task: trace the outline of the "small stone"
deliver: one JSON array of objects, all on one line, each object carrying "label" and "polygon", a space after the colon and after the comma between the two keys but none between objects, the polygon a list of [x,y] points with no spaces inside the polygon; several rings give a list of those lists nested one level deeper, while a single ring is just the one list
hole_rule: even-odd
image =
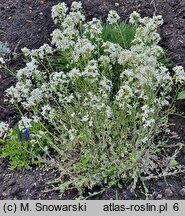
[{"label": "small stone", "polygon": [[185,197],[185,188],[182,188],[179,192],[180,195],[184,197]]},{"label": "small stone", "polygon": [[40,0],[40,4],[42,4],[42,6],[45,2],[45,0]]},{"label": "small stone", "polygon": [[173,193],[171,189],[169,188],[165,189],[165,193],[164,191],[165,197],[172,197],[173,195]]},{"label": "small stone", "polygon": [[150,195],[148,199],[151,200],[155,200],[155,197],[152,195]]},{"label": "small stone", "polygon": [[156,200],[158,200],[162,199],[163,195],[162,197],[162,194],[158,194],[156,197]]},{"label": "small stone", "polygon": [[157,186],[164,188],[165,186],[165,182],[161,180],[158,180],[156,183]]},{"label": "small stone", "polygon": [[115,6],[118,7],[119,7],[119,3],[115,3]]},{"label": "small stone", "polygon": [[42,12],[38,13],[42,16],[43,16],[43,13]]},{"label": "small stone", "polygon": [[171,7],[175,7],[177,3],[176,0],[171,0],[169,3],[169,4]]},{"label": "small stone", "polygon": [[13,186],[16,182],[16,180],[14,179],[10,179],[7,184],[9,186]]},{"label": "small stone", "polygon": [[10,195],[9,192],[4,192],[3,191],[2,196],[6,198],[7,197]]},{"label": "small stone", "polygon": [[17,185],[16,187],[14,186],[11,191],[12,196],[13,195],[17,195],[21,190]]}]

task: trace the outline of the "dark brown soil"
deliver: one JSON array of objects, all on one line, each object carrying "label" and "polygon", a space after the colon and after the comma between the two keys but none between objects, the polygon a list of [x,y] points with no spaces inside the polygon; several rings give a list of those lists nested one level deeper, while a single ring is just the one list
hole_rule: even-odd
[{"label": "dark brown soil", "polygon": [[[88,19],[92,18],[93,16],[105,18],[110,9],[116,9],[123,19],[127,19],[129,14],[134,10],[140,12],[142,16],[151,16],[155,14],[163,15],[164,20],[164,24],[161,30],[162,39],[161,44],[166,50],[169,58],[173,61],[175,65],[181,65],[185,67],[185,0],[122,0],[81,0],[84,6]],[[62,0],[45,0],[43,5],[39,0],[0,0],[0,41],[8,43],[9,47],[19,53],[21,48],[25,47],[32,48],[37,48],[45,42],[49,42],[50,34],[55,27],[50,17],[51,11],[51,6],[59,2],[63,2]],[[34,167],[30,170],[14,171],[10,171],[7,160],[0,158],[0,199],[60,199],[59,192],[44,192],[47,182],[55,178],[55,171],[49,172],[40,167]],[[185,192],[182,190],[185,185],[185,174],[178,176],[169,177],[166,182],[162,179],[149,181],[147,184],[149,191],[152,195],[151,199],[185,199]],[[0,120],[12,121],[16,117],[10,106],[3,102],[4,90],[11,86],[14,82],[13,78],[4,74],[0,70]],[[94,198],[97,199],[143,199],[144,196],[138,188],[138,198],[126,188],[121,190],[111,189],[106,189],[104,193]],[[168,116],[171,124],[172,122],[171,130],[177,133],[180,137],[179,141],[185,143],[185,118],[177,115]],[[181,101],[177,103],[177,113],[181,113],[185,112],[185,102]],[[76,195],[76,191],[72,191],[65,194],[62,199],[74,199]],[[179,163],[185,166],[185,149],[183,149],[179,158]],[[71,4],[72,0],[65,0],[66,3]],[[171,140],[172,145],[177,141]]]}]

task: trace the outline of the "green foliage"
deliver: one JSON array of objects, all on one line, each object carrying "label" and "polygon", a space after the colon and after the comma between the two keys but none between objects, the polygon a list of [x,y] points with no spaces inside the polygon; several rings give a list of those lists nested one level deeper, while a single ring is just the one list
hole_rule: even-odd
[{"label": "green foliage", "polygon": [[158,61],[162,63],[162,65],[166,66],[168,68],[173,66],[171,65],[173,65],[171,60],[167,57],[166,53],[165,52],[158,57]]},{"label": "green foliage", "polygon": [[[6,141],[1,152],[1,156],[4,157],[9,157],[10,161],[10,166],[12,169],[19,168],[28,168],[33,164],[40,164],[42,161],[43,163],[42,154],[47,152],[43,148],[47,145],[49,145],[45,142],[49,139],[46,137],[41,138],[43,139],[37,140],[39,138],[35,135],[38,134],[41,129],[43,130],[43,128],[41,124],[37,123],[38,124],[35,123],[29,132],[29,136],[33,138],[31,143],[30,140],[26,141],[25,140],[23,135],[20,131],[18,125],[15,125],[11,130],[11,134],[10,136],[6,138]],[[33,139],[34,136],[35,139]]]},{"label": "green foliage", "polygon": [[123,22],[120,22],[115,25],[112,25],[107,23],[103,25],[102,37],[104,41],[108,41],[119,44],[119,45],[125,49],[129,49],[131,47],[131,43],[134,38],[136,29],[136,26],[131,25]]},{"label": "green foliage", "polygon": [[184,100],[185,98],[185,90],[180,92],[179,93],[177,97],[177,100]]},{"label": "green foliage", "polygon": [[176,167],[178,163],[176,160],[172,159],[171,159],[169,163],[170,166],[172,167]]}]

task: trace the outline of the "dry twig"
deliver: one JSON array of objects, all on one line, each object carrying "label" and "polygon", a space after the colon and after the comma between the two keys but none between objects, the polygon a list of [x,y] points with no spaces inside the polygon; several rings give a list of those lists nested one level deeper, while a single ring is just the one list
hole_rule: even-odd
[{"label": "dry twig", "polygon": [[156,15],[157,11],[156,1],[154,0],[152,0],[150,4],[153,4],[154,10],[154,15]]}]

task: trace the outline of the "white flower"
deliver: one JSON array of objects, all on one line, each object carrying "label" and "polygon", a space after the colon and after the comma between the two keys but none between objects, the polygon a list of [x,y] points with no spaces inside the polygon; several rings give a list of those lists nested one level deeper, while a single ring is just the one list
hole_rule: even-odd
[{"label": "white flower", "polygon": [[104,76],[103,75],[103,79],[100,81],[100,85],[106,89],[106,90],[110,92],[112,88],[112,82],[109,80]]},{"label": "white flower", "polygon": [[61,25],[63,29],[62,29],[64,34],[65,31],[65,35],[69,35],[69,32],[68,34],[66,30],[69,30],[71,33],[72,29],[74,31],[75,24],[72,17],[69,15],[67,15],[63,22],[62,21]]},{"label": "white flower", "polygon": [[103,43],[102,48],[103,48],[105,53],[107,54],[110,59],[111,63],[114,63],[112,64],[116,63],[116,62],[119,58],[123,50],[123,48],[118,44],[113,43],[108,41],[104,42]]},{"label": "white flower", "polygon": [[169,105],[169,101],[168,100],[164,100],[160,102],[162,106],[168,106]]},{"label": "white flower", "polygon": [[9,129],[9,124],[8,124],[4,122],[0,122],[0,138],[4,138],[2,137],[7,135],[6,134]]},{"label": "white flower", "polygon": [[130,98],[130,97],[134,96],[133,91],[129,85],[124,85],[123,87],[122,85],[117,93],[116,98],[117,102],[118,101]]},{"label": "white flower", "polygon": [[76,130],[73,128],[68,131],[69,135],[69,139],[72,141],[74,140],[76,136],[77,130]]},{"label": "white flower", "polygon": [[38,50],[39,57],[42,59],[44,59],[44,56],[48,54],[52,54],[53,52],[52,47],[47,44],[45,44],[41,46]]},{"label": "white flower", "polygon": [[124,76],[126,76],[130,78],[130,77],[134,77],[135,73],[131,70],[130,69],[126,69],[120,74],[120,78],[124,78]]},{"label": "white flower", "polygon": [[159,26],[163,25],[164,21],[161,15],[156,15],[158,16],[153,16],[154,23],[158,26]]},{"label": "white flower", "polygon": [[92,127],[93,125],[93,120],[91,118],[89,121],[89,127]]},{"label": "white flower", "polygon": [[95,39],[93,40],[99,41],[103,39],[98,36],[102,33],[103,28],[102,25],[102,24],[100,20],[96,18],[93,18],[92,21],[88,22],[83,25],[85,30],[84,33],[85,36],[86,34],[90,36],[90,39]]},{"label": "white flower", "polygon": [[78,11],[82,9],[82,4],[83,3],[74,1],[73,3],[72,1],[71,7],[71,11]]},{"label": "white flower", "polygon": [[108,56],[102,55],[101,57],[100,55],[99,62],[100,62],[102,66],[106,67],[110,65],[110,58]]},{"label": "white flower", "polygon": [[[19,81],[24,77],[22,76],[27,76],[28,77],[27,69],[25,68],[21,69],[20,68],[17,72],[16,76]],[[31,75],[31,73],[29,73],[29,78]]]},{"label": "white flower", "polygon": [[176,82],[180,82],[181,83],[185,82],[185,72],[182,66],[177,66],[173,68],[173,69],[175,73],[174,77],[175,77]]},{"label": "white flower", "polygon": [[73,78],[75,79],[81,76],[80,70],[76,68],[74,68],[67,74],[70,79],[74,79]]},{"label": "white flower", "polygon": [[39,117],[37,116],[32,115],[34,116],[32,116],[33,122],[38,123],[39,121]]},{"label": "white flower", "polygon": [[46,146],[43,148],[45,152],[48,152],[48,146]]},{"label": "white flower", "polygon": [[112,116],[112,111],[110,106],[107,106],[106,109],[106,113],[108,118],[111,118]]},{"label": "white flower", "polygon": [[141,107],[142,111],[146,111],[150,109],[149,108],[148,105],[144,105]]},{"label": "white flower", "polygon": [[[51,35],[52,35],[52,44],[54,44],[57,48],[62,50],[64,51],[69,48],[74,46],[75,42],[73,39],[73,37],[75,33],[75,31],[73,29],[69,28],[70,29],[66,29],[65,32],[63,32],[59,29],[55,29]],[[64,33],[67,32],[67,35]]]},{"label": "white flower", "polygon": [[98,75],[99,77],[98,68],[97,61],[93,60],[92,60],[88,62],[88,64],[85,69],[82,73],[82,76],[88,77],[92,77],[97,79]]},{"label": "white flower", "polygon": [[112,10],[110,10],[108,16],[107,20],[110,24],[114,24],[118,22],[117,21],[121,18],[120,17],[117,13],[116,11]]},{"label": "white flower", "polygon": [[66,14],[68,10],[67,5],[63,2],[64,3],[60,3],[58,4],[53,6],[52,9],[52,17],[55,23],[56,24],[60,24],[63,20],[66,15]]},{"label": "white flower", "polygon": [[30,62],[26,63],[26,69],[29,71],[33,71],[37,69],[38,67],[36,59],[32,58],[32,60]]},{"label": "white flower", "polygon": [[42,109],[41,115],[45,118],[47,119],[47,115],[52,109],[50,105],[48,104],[49,105],[45,105]]},{"label": "white flower", "polygon": [[[85,20],[85,16],[79,11],[75,11],[77,12],[70,12],[69,16],[71,17],[75,26],[76,26]],[[65,23],[65,20],[64,21]]]},{"label": "white flower", "polygon": [[87,122],[89,119],[89,115],[87,115],[83,116],[84,117],[80,120],[83,122]]},{"label": "white flower", "polygon": [[1,57],[0,58],[0,64],[5,64],[5,60]]},{"label": "white flower", "polygon": [[22,131],[25,129],[29,129],[31,126],[32,119],[27,118],[29,117],[23,116],[19,122],[18,123],[19,130]]},{"label": "white flower", "polygon": [[[120,65],[124,65],[128,62],[132,61],[132,58],[136,57],[134,55],[136,54],[132,51],[128,50],[124,50],[120,52],[118,56],[118,62]],[[133,48],[134,47],[130,48],[133,49]]]},{"label": "white flower", "polygon": [[130,15],[129,19],[129,23],[133,24],[137,24],[135,23],[139,22],[140,17],[141,18],[139,13],[135,12],[137,11],[132,11],[134,12]]},{"label": "white flower", "polygon": [[155,123],[155,120],[153,119],[149,119],[151,120],[147,120],[145,124],[143,126],[144,128],[151,127],[151,125]]},{"label": "white flower", "polygon": [[74,47],[74,52],[73,56],[75,61],[78,61],[79,57],[81,54],[88,55],[89,55],[94,51],[95,47],[89,40],[85,38],[81,39],[79,38],[77,42]]},{"label": "white flower", "polygon": [[75,114],[75,112],[73,112],[72,114],[71,112],[71,117],[74,118]]},{"label": "white flower", "polygon": [[64,100],[68,103],[72,102],[71,101],[74,97],[73,93],[70,94],[70,95],[64,98]]},{"label": "white flower", "polygon": [[29,49],[25,47],[21,49],[21,50],[25,56],[29,56],[31,52],[30,53],[30,49]]},{"label": "white flower", "polygon": [[146,142],[147,144],[148,138],[148,137],[145,137],[140,141],[145,144]]},{"label": "white flower", "polygon": [[22,82],[17,82],[16,86],[14,88],[13,86],[6,90],[6,93],[8,94],[6,94],[9,98],[10,96],[12,101],[9,102],[13,102],[17,101],[20,102],[25,99],[25,96],[27,99],[28,95],[28,94],[30,90],[31,81],[30,80],[26,80],[26,83]]}]

